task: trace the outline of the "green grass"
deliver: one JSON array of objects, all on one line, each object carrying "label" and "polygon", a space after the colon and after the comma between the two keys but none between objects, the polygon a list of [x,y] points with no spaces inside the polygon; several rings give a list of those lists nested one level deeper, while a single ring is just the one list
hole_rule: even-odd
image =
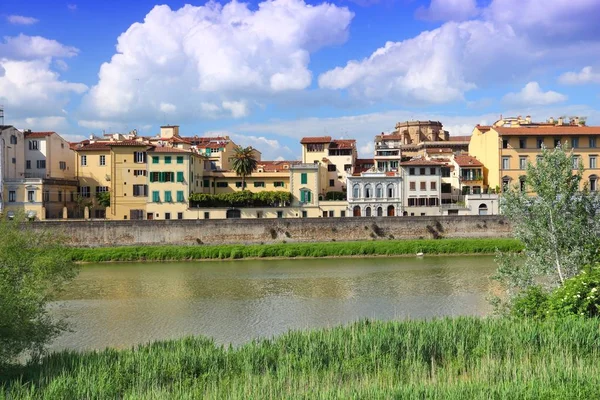
[{"label": "green grass", "polygon": [[591,399],[600,397],[600,332],[598,319],[578,319],[539,321],[464,317],[429,321],[380,322],[363,321],[346,327],[304,332],[291,332],[272,340],[257,341],[235,349],[216,346],[211,340],[201,337],[153,343],[128,350],[108,350],[87,353],[61,352],[45,358],[39,366],[30,366],[5,374],[0,399],[85,399],[116,398],[131,399],[268,398],[327,399],[331,398],[484,399]]},{"label": "green grass", "polygon": [[401,240],[342,242],[314,243],[289,243],[257,245],[207,245],[185,246],[138,246],[95,248],[80,248],[70,250],[74,260],[86,262],[160,260],[238,259],[245,258],[285,257],[369,256],[378,255],[413,255],[419,252],[427,254],[492,254],[498,249],[504,251],[520,251],[522,247],[521,243],[514,239],[441,239],[439,240]]}]

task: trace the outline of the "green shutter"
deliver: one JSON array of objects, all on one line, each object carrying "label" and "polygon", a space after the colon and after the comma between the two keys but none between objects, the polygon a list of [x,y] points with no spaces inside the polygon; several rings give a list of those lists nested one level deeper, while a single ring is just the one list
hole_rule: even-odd
[{"label": "green shutter", "polygon": [[310,203],[311,203],[311,193],[309,190],[307,193],[307,202]]},{"label": "green shutter", "polygon": [[177,164],[183,164],[184,160],[184,157],[182,156],[177,156]]},{"label": "green shutter", "polygon": [[160,198],[159,191],[153,191],[153,202],[157,202],[156,203],[160,202]]},{"label": "green shutter", "polygon": [[171,164],[171,156],[165,156],[164,158],[165,164]]},{"label": "green shutter", "polygon": [[301,191],[300,201],[303,202],[307,201],[305,199],[306,192],[305,191]]},{"label": "green shutter", "polygon": [[154,173],[150,173],[150,182],[154,182]]},{"label": "green shutter", "polygon": [[166,191],[164,192],[165,198],[165,202],[172,202],[171,193],[171,191]]},{"label": "green shutter", "polygon": [[209,181],[208,179],[204,179],[203,181],[203,185],[204,187],[208,187],[210,186]]},{"label": "green shutter", "polygon": [[152,163],[154,164],[158,164],[159,162],[159,157],[157,156],[153,156],[152,159]]},{"label": "green shutter", "polygon": [[307,173],[301,173],[301,184],[307,184]]},{"label": "green shutter", "polygon": [[184,173],[182,172],[177,172],[177,182],[184,182]]},{"label": "green shutter", "polygon": [[180,202],[185,202],[184,196],[184,192],[182,191],[177,191],[177,201]]}]

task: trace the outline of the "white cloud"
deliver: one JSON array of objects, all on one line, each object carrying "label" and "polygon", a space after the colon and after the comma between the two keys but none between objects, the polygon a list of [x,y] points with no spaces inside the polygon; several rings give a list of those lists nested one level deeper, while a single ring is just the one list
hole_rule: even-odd
[{"label": "white cloud", "polygon": [[562,74],[559,78],[559,83],[570,85],[574,85],[590,83],[600,83],[600,72],[595,72],[591,66],[586,66],[579,72],[569,72]]},{"label": "white cloud", "polygon": [[506,103],[516,105],[530,106],[535,105],[548,105],[563,102],[567,100],[567,96],[554,91],[542,91],[542,90],[537,82],[528,82],[519,93],[509,93],[504,96],[502,100]]},{"label": "white cloud", "polygon": [[416,14],[417,18],[435,21],[463,21],[475,16],[479,13],[477,6],[476,0],[432,0],[428,8],[423,7],[423,6],[417,9]]},{"label": "white cloud", "polygon": [[77,48],[63,45],[57,41],[38,36],[28,36],[21,33],[19,36],[11,37],[4,37],[4,41],[0,45],[0,59],[4,58],[9,59],[24,60],[28,60],[51,57],[66,58],[76,56],[79,51]]},{"label": "white cloud", "polygon": [[30,17],[18,15],[10,15],[6,17],[8,22],[15,25],[32,25],[40,21],[34,17]]},{"label": "white cloud", "polygon": [[41,129],[49,131],[60,131],[68,128],[69,124],[67,120],[64,116],[49,116],[45,117],[28,117],[28,118],[12,120],[11,124],[21,130],[26,129]]},{"label": "white cloud", "polygon": [[84,98],[82,112],[94,119],[125,120],[151,118],[157,108],[158,100],[175,105],[179,119],[193,118],[203,114],[214,118],[228,116],[239,118],[248,115],[250,99],[259,96],[273,97],[285,92],[304,89],[310,85],[311,74],[308,68],[311,53],[326,46],[343,43],[348,36],[348,27],[353,15],[348,9],[329,4],[310,5],[301,0],[275,0],[261,2],[255,10],[249,8],[247,4],[233,1],[223,5],[213,2],[200,6],[187,5],[175,11],[166,6],[156,6],[147,14],[142,23],[135,23],[118,38],[117,53],[100,68],[99,81]]},{"label": "white cloud", "polygon": [[68,10],[72,11],[76,11],[77,9],[77,4],[67,4],[67,6]]},{"label": "white cloud", "polygon": [[161,112],[166,113],[173,113],[176,111],[177,107],[174,105],[170,103],[161,102],[159,108]]}]

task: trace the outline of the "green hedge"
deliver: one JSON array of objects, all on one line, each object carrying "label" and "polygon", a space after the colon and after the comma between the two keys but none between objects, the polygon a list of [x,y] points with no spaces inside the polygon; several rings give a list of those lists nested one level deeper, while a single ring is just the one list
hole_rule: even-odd
[{"label": "green hedge", "polygon": [[522,251],[522,245],[514,239],[447,239],[435,240],[390,240],[343,242],[311,243],[289,243],[254,245],[206,245],[184,246],[142,246],[99,248],[85,248],[71,249],[73,260],[89,262],[153,260],[231,259],[275,257],[312,257],[345,256],[394,255],[414,255],[420,252],[427,254],[493,254],[496,250],[507,251]]},{"label": "green hedge", "polygon": [[237,192],[217,194],[193,193],[189,198],[191,207],[258,207],[285,206],[291,204],[292,196],[290,192],[280,191],[264,191],[255,193],[245,190]]}]

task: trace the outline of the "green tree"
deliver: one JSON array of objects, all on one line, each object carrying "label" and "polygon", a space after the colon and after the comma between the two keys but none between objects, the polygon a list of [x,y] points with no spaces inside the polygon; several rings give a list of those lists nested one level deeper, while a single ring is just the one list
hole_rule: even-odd
[{"label": "green tree", "polygon": [[76,276],[77,268],[71,260],[68,252],[64,249],[61,238],[54,232],[44,232],[33,229],[33,223],[27,223],[23,215],[17,215],[11,220],[0,216],[0,368],[14,361],[16,357],[22,354],[29,354],[35,361],[43,352],[45,345],[66,328],[64,321],[52,319],[47,310],[48,303],[64,284]]},{"label": "green tree", "polygon": [[242,179],[242,190],[245,190],[245,181],[246,177],[250,175],[255,170],[257,165],[257,161],[254,150],[251,146],[244,148],[240,146],[234,149],[232,164],[233,169],[239,177],[240,175]]},{"label": "green tree", "polygon": [[503,283],[510,296],[539,283],[547,290],[563,285],[565,280],[578,274],[584,266],[591,264],[598,259],[599,207],[598,197],[587,190],[587,185],[582,185],[583,168],[581,164],[574,170],[572,154],[565,152],[561,145],[552,150],[542,149],[541,155],[535,165],[528,164],[525,177],[526,191],[522,191],[517,187],[504,191],[501,200],[501,211],[510,220],[515,237],[523,243],[525,248],[522,254],[499,254],[497,259],[499,265],[495,279]]},{"label": "green tree", "polygon": [[98,205],[105,208],[110,206],[110,192],[101,192],[96,195]]}]

